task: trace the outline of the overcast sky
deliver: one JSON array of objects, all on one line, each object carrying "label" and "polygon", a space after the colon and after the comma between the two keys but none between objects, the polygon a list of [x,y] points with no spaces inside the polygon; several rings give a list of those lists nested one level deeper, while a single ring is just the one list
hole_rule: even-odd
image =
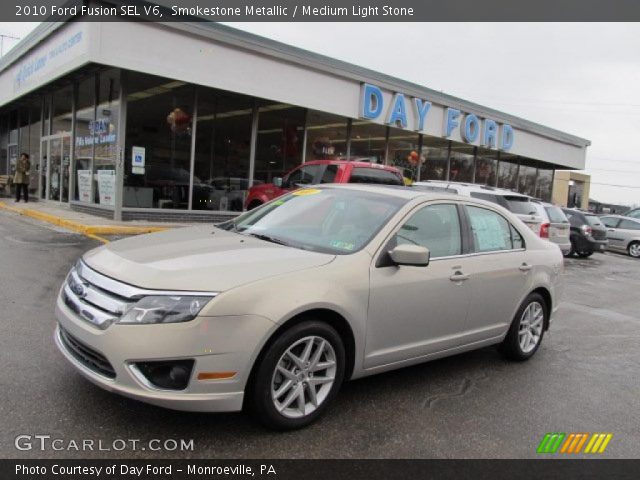
[{"label": "overcast sky", "polygon": [[[235,27],[388,74],[519,116],[591,140],[587,155],[586,171],[592,175],[591,198],[612,203],[640,204],[640,48],[640,24],[486,23],[332,23],[228,23]],[[23,23],[0,23],[0,33],[22,37],[36,25]],[[15,41],[5,39],[5,52]]]}]

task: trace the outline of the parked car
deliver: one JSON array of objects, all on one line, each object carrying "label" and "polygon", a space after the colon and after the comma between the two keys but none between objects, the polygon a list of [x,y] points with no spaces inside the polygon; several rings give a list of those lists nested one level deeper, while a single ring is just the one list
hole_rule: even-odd
[{"label": "parked car", "polygon": [[387,166],[366,161],[336,160],[313,160],[293,169],[282,178],[276,177],[273,182],[260,185],[254,185],[249,191],[245,204],[245,209],[250,210],[299,187],[304,186],[327,183],[364,183],[371,184],[404,185],[404,179],[400,170],[395,167]]},{"label": "parked car", "polygon": [[605,250],[608,244],[606,229],[597,215],[574,209],[564,208],[562,210],[569,221],[571,231],[570,235],[571,247],[570,255],[576,254],[580,257],[587,257],[593,254],[593,252],[600,252]]},{"label": "parked car", "polygon": [[532,199],[532,203],[536,208],[539,214],[543,219],[540,229],[540,238],[546,238],[552,242],[557,244],[565,256],[569,255],[571,251],[570,232],[570,223],[560,207],[547,203]]},{"label": "parked car", "polygon": [[482,185],[456,182],[438,181],[429,180],[429,181],[416,182],[411,186],[421,190],[434,192],[451,193],[486,200],[499,205],[515,214],[521,220],[533,231],[540,236],[543,219],[536,206],[531,203],[530,197],[509,190],[496,188]]},{"label": "parked car", "polygon": [[624,216],[634,218],[640,218],[640,208],[636,208],[634,209],[627,211],[629,212],[624,213]]},{"label": "parked car", "polygon": [[626,253],[635,258],[640,258],[640,219],[636,218],[617,215],[609,215],[600,217],[601,222],[607,227],[608,250]]},{"label": "parked car", "polygon": [[558,305],[563,286],[563,258],[558,248],[529,231],[513,214],[495,204],[472,198],[427,193],[414,189],[359,185],[322,185],[303,188],[215,227],[206,225],[126,238],[86,252],[68,274],[57,299],[55,341],[61,353],[81,374],[104,389],[159,406],[188,411],[237,411],[245,406],[261,421],[275,429],[301,428],[318,418],[333,400],[344,380],[354,379],[494,344],[509,358],[521,361],[531,358],[538,349]]}]

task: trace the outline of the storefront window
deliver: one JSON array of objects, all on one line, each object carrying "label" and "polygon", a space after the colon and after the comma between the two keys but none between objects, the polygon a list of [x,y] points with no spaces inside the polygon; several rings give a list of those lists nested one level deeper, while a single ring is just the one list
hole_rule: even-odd
[{"label": "storefront window", "polygon": [[501,156],[498,168],[498,187],[511,190],[517,190],[518,182],[518,156],[501,153]]},{"label": "storefront window", "polygon": [[101,72],[98,76],[98,94],[95,121],[89,125],[89,133],[93,137],[94,153],[93,171],[94,177],[94,201],[100,205],[115,206],[115,169],[117,157],[117,136],[120,107],[119,101],[120,91],[120,70],[112,69]]},{"label": "storefront window", "polygon": [[535,196],[536,192],[536,181],[537,171],[536,167],[521,164],[519,170],[518,191],[523,194],[531,196]]},{"label": "storefront window", "polygon": [[4,114],[0,116],[0,174],[8,174],[8,158],[7,154],[8,132],[7,116]]},{"label": "storefront window", "polygon": [[52,125],[52,134],[65,133],[71,134],[72,118],[72,102],[73,88],[71,84],[53,93],[52,112],[53,112]]},{"label": "storefront window", "polygon": [[51,96],[47,94],[44,98],[43,113],[43,135],[50,135],[50,125],[51,103]]},{"label": "storefront window", "polygon": [[303,133],[305,120],[305,109],[282,104],[274,104],[260,107],[255,166],[255,179],[268,183],[272,181],[273,177],[282,175],[300,164],[302,160]]},{"label": "storefront window", "polygon": [[39,171],[41,161],[40,156],[40,148],[42,124],[41,119],[42,101],[41,97],[33,97],[29,103],[29,119],[30,123],[29,128],[29,135],[28,152],[30,156],[33,174],[30,177],[30,192],[36,192],[38,188],[38,175],[35,173]]},{"label": "storefront window", "polygon": [[305,161],[316,160],[341,158],[346,156],[347,127],[348,125],[346,118],[326,113],[314,111],[309,111],[307,119],[307,137]]},{"label": "storefront window", "polygon": [[24,105],[19,108],[19,149],[20,153],[24,152],[28,153],[29,147],[29,115],[30,113],[28,105]]},{"label": "storefront window", "polygon": [[[171,80],[159,77],[130,72],[127,117],[123,203],[124,207],[187,209],[190,178],[190,161],[194,88],[184,82]],[[136,152],[136,164],[132,165],[132,155],[134,148]]]},{"label": "storefront window", "polygon": [[91,166],[93,155],[93,137],[90,130],[90,126],[95,122],[95,92],[96,88],[95,77],[93,75],[79,82],[76,109],[76,121],[75,148],[74,152],[75,158],[75,169],[74,173],[75,183],[75,190],[73,198],[83,202],[91,203],[91,187],[92,183]]},{"label": "storefront window", "polygon": [[473,183],[474,157],[474,147],[464,145],[466,146],[453,146],[451,150],[450,159],[450,172],[449,181]]},{"label": "storefront window", "polygon": [[367,159],[373,163],[384,163],[385,157],[386,135],[386,126],[358,120],[353,120],[351,129],[350,150],[350,157],[353,158]]},{"label": "storefront window", "polygon": [[419,134],[410,131],[394,128],[390,128],[389,134],[388,155],[388,163],[400,169],[404,177],[412,181],[417,180],[417,171],[420,159],[419,148]]},{"label": "storefront window", "polygon": [[421,180],[447,180],[447,170],[449,141],[437,138],[424,136],[423,141],[421,160],[422,160]]},{"label": "storefront window", "polygon": [[12,175],[15,173],[15,167],[17,162],[18,156],[18,139],[19,135],[18,124],[18,109],[12,109],[9,114],[9,139],[8,148],[9,174]]},{"label": "storefront window", "polygon": [[544,201],[549,202],[551,201],[553,184],[553,169],[545,168],[538,168],[538,177],[537,184],[536,197]]},{"label": "storefront window", "polygon": [[496,152],[485,150],[479,150],[476,158],[475,175],[475,183],[484,185],[495,186],[497,177],[497,156]]},{"label": "storefront window", "polygon": [[253,100],[249,97],[211,89],[199,89],[198,94],[198,106],[195,151],[195,166],[192,205],[193,210],[242,211],[249,184],[249,165],[251,146],[252,108]]}]

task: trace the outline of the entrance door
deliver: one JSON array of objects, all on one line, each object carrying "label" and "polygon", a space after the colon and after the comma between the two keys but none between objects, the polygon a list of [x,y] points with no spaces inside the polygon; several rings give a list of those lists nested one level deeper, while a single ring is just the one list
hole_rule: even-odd
[{"label": "entrance door", "polygon": [[71,140],[69,135],[65,134],[44,137],[42,142],[43,162],[42,160],[43,190],[42,194],[48,199],[63,202],[69,202],[70,157],[71,158],[70,152]]}]

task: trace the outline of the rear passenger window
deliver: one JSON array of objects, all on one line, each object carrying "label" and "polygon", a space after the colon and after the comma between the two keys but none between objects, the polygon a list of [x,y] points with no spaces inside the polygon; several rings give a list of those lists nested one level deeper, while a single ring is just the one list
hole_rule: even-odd
[{"label": "rear passenger window", "polygon": [[397,174],[390,171],[376,168],[360,167],[354,167],[351,173],[349,183],[383,184],[386,185],[404,185],[402,178]]},{"label": "rear passenger window", "polygon": [[437,204],[424,207],[410,217],[395,235],[395,244],[408,244],[424,246],[429,249],[431,258],[443,257],[461,254],[461,236],[459,220],[456,206],[451,204]]},{"label": "rear passenger window", "polygon": [[[470,221],[476,252],[488,252],[506,250],[510,250],[514,248],[523,248],[523,239],[519,234],[504,217],[490,210],[471,206],[466,207]],[[514,233],[517,234],[514,238]]]}]

